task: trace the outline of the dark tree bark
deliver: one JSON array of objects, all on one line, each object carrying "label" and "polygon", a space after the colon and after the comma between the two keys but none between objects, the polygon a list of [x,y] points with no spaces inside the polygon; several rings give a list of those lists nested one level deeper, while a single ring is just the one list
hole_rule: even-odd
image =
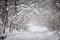
[{"label": "dark tree bark", "polygon": [[5,29],[7,26],[8,20],[8,16],[7,5],[7,0],[3,0],[4,2],[3,7],[2,18],[3,24],[4,30],[3,28],[3,33],[5,33]]},{"label": "dark tree bark", "polygon": [[16,8],[17,4],[17,1],[15,0],[15,14],[17,11],[17,6]]}]

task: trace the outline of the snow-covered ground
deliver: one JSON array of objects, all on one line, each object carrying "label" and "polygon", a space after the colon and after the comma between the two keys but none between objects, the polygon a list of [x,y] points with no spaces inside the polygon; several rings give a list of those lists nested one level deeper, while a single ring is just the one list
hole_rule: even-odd
[{"label": "snow-covered ground", "polygon": [[45,32],[31,32],[25,31],[23,32],[16,32],[10,33],[6,39],[7,40],[58,40],[59,39],[57,35],[56,35],[52,32],[49,31]]},{"label": "snow-covered ground", "polygon": [[31,26],[27,28],[27,30],[21,32],[19,31],[14,30],[12,33],[9,33],[6,39],[7,40],[58,40],[59,39],[58,35],[55,35],[53,31],[49,31],[46,27],[40,27],[36,25],[31,24],[27,24]]}]

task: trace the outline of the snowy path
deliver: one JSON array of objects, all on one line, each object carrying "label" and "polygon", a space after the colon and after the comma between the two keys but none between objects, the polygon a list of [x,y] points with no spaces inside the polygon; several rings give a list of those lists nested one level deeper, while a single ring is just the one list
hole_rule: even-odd
[{"label": "snowy path", "polygon": [[48,31],[44,33],[38,32],[30,32],[24,31],[26,32],[14,32],[9,35],[8,36],[6,40],[58,40],[58,37],[55,35],[53,34],[55,33],[51,32]]},{"label": "snowy path", "polygon": [[45,26],[40,26],[30,23],[32,24],[28,24],[27,30],[23,30],[22,32],[16,30],[12,31],[14,32],[8,33],[6,40],[58,40],[59,39],[58,35],[55,35],[53,31],[49,31],[49,29]]},{"label": "snowy path", "polygon": [[7,36],[6,40],[58,40],[59,39],[57,35],[55,35],[53,31],[49,31],[45,26],[40,26],[42,27],[39,26],[30,24],[29,26],[31,26],[27,28],[27,30],[20,32],[15,30],[11,33],[9,33],[8,38]]}]

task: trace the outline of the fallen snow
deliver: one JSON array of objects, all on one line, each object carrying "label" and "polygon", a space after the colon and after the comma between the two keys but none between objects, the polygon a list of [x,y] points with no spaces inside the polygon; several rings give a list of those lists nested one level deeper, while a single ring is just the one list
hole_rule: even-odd
[{"label": "fallen snow", "polygon": [[11,33],[9,33],[7,38],[5,39],[8,40],[58,40],[59,39],[58,35],[55,35],[53,31],[49,31],[46,27],[42,27],[35,25],[31,24],[27,24],[31,27],[28,27],[28,29],[24,31],[20,32],[20,31],[15,30]]},{"label": "fallen snow", "polygon": [[44,32],[48,30],[48,28],[44,26],[39,26],[35,24],[31,23],[28,24],[29,27],[28,28],[27,27],[28,31],[35,32]]},{"label": "fallen snow", "polygon": [[58,40],[58,38],[54,33],[49,31],[45,32],[31,32],[25,31],[23,32],[16,32],[10,33],[6,39],[7,40]]},{"label": "fallen snow", "polygon": [[5,39],[8,40],[58,40],[59,39],[58,35],[56,35],[53,31],[49,31],[47,27],[46,26],[42,26],[36,25],[36,24],[31,22],[31,23],[26,24],[28,25],[27,30],[20,31],[14,30],[13,32],[9,33],[7,38]]}]

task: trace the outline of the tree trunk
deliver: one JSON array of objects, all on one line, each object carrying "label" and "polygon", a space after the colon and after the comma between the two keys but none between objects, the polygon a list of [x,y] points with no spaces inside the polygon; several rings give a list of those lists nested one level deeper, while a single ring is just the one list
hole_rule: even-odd
[{"label": "tree trunk", "polygon": [[3,8],[2,17],[3,24],[4,30],[3,28],[3,33],[5,33],[5,29],[7,26],[8,20],[8,16],[7,5],[7,0],[2,0],[6,3],[3,4]]}]

